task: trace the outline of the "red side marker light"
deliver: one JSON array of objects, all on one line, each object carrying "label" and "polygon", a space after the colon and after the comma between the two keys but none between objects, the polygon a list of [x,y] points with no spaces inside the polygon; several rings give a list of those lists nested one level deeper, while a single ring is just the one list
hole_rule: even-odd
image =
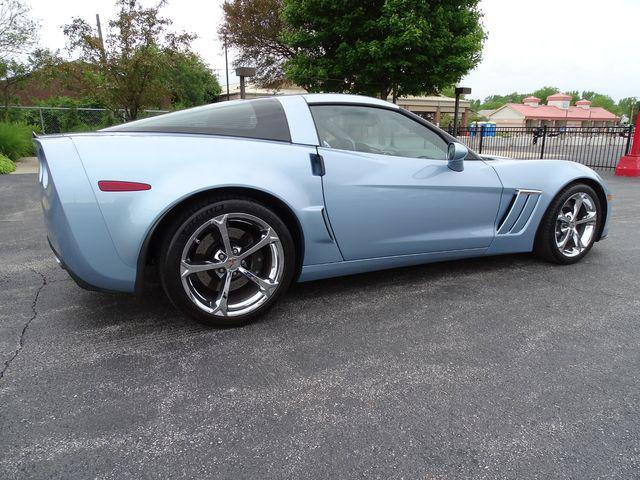
[{"label": "red side marker light", "polygon": [[98,181],[99,190],[107,192],[117,192],[136,191],[151,190],[151,185],[145,183],[122,181]]}]

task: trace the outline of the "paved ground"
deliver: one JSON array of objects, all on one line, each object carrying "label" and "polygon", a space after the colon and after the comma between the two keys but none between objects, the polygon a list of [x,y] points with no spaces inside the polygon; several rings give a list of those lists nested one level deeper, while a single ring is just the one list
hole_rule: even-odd
[{"label": "paved ground", "polygon": [[179,316],[159,293],[146,299],[86,292],[78,288],[54,262],[46,245],[33,174],[0,177],[0,366],[9,361],[0,380],[0,478],[8,478],[397,478],[420,479],[494,478],[640,478],[640,179],[609,179],[618,201],[610,238],[598,245],[581,264],[562,268],[541,263],[525,255],[424,266],[299,285],[262,322],[234,331],[207,330]]},{"label": "paved ground", "polygon": [[37,157],[25,157],[16,162],[16,168],[13,174],[38,174],[38,164]]}]

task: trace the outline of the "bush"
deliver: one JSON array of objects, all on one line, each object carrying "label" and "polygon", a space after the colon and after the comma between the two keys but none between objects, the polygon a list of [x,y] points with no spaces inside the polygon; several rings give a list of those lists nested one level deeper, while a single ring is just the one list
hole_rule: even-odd
[{"label": "bush", "polygon": [[7,157],[1,154],[0,155],[0,174],[7,174],[13,172],[15,169],[15,164]]},{"label": "bush", "polygon": [[32,127],[24,123],[14,122],[15,123],[5,122],[0,122],[0,153],[14,161],[26,156],[30,156],[34,155],[34,147],[32,139]]}]

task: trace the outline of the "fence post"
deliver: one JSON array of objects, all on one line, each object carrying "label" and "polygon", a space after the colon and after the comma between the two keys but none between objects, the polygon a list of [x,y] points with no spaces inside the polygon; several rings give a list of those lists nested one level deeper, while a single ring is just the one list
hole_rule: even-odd
[{"label": "fence post", "polygon": [[542,142],[541,146],[540,159],[543,159],[544,158],[545,146],[547,134],[547,125],[544,125],[543,128],[543,135]]},{"label": "fence post", "polygon": [[42,132],[42,134],[46,134],[45,128],[45,124],[43,114],[42,108],[39,108],[39,114],[41,126]]},{"label": "fence post", "polygon": [[631,123],[628,128],[628,133],[625,150],[625,156],[629,154],[630,150],[632,134],[633,130],[633,126]]},{"label": "fence post", "polygon": [[[480,128],[479,148],[478,154],[482,154],[482,150],[484,133],[484,125],[481,125]],[[476,135],[477,133],[477,125],[476,127]]]}]

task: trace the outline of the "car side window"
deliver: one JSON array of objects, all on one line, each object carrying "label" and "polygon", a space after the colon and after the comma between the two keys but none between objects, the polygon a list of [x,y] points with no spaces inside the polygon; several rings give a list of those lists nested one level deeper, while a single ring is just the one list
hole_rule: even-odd
[{"label": "car side window", "polygon": [[261,99],[226,102],[198,107],[140,120],[105,129],[109,131],[184,133],[193,133],[230,136],[282,141],[291,141],[289,128],[285,114],[280,102],[276,99]]},{"label": "car side window", "polygon": [[310,109],[317,129],[321,145],[325,147],[371,153],[414,158],[425,158],[441,160],[447,160],[447,142],[435,132],[398,112],[382,108],[342,105],[311,105]]}]

